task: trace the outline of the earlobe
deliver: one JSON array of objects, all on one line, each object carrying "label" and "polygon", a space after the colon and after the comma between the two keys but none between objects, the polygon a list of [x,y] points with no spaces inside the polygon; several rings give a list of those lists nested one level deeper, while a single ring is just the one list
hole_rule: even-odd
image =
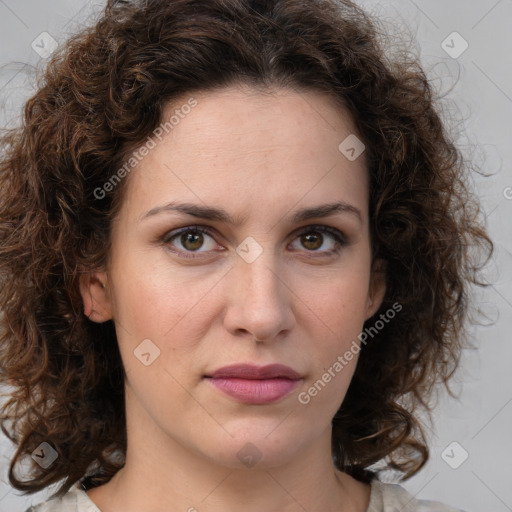
[{"label": "earlobe", "polygon": [[369,289],[367,305],[366,320],[375,314],[381,305],[385,295],[386,289],[386,262],[383,260],[376,260],[373,265]]},{"label": "earlobe", "polygon": [[84,307],[84,313],[90,320],[98,323],[102,323],[108,320],[112,319],[112,313],[109,293],[107,287],[107,274],[104,272],[84,272],[80,277],[79,284]]}]

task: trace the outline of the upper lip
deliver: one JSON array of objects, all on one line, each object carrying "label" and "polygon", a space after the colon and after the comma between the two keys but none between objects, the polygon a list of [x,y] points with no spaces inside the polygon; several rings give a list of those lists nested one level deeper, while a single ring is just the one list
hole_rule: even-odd
[{"label": "upper lip", "polygon": [[234,378],[258,380],[277,378],[287,378],[295,380],[302,378],[300,374],[288,366],[280,364],[272,364],[264,366],[258,366],[250,364],[236,364],[224,367],[217,370],[211,374],[207,375],[207,377],[218,378]]}]

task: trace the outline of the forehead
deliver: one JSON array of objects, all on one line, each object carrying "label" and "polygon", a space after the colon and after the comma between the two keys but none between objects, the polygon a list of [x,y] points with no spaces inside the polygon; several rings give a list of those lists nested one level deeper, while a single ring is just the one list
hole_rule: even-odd
[{"label": "forehead", "polygon": [[167,104],[163,110],[162,121],[167,127],[153,149],[138,165],[130,180],[127,193],[141,208],[176,199],[219,204],[229,202],[238,211],[253,208],[268,211],[267,206],[292,206],[300,201],[315,203],[350,199],[359,203],[361,209],[366,210],[367,190],[367,172],[364,152],[354,160],[347,158],[340,149],[340,143],[356,135],[351,115],[327,95],[319,92],[286,90],[281,89],[263,92],[248,88],[230,87],[193,94]]},{"label": "forehead", "polygon": [[[163,108],[162,122],[174,118],[175,124],[168,135],[169,139],[186,139],[204,149],[199,156],[214,156],[223,151],[237,155],[245,150],[272,149],[278,146],[300,153],[301,149],[306,150],[311,154],[328,152],[332,154],[337,149],[340,137],[344,138],[356,132],[351,114],[330,96],[325,93],[313,91],[277,88],[262,91],[243,84],[194,94],[197,105],[185,115],[177,116],[189,102],[190,96],[169,103]],[[244,146],[236,146],[235,141],[244,141]],[[217,147],[219,151],[208,151],[213,147]]]}]

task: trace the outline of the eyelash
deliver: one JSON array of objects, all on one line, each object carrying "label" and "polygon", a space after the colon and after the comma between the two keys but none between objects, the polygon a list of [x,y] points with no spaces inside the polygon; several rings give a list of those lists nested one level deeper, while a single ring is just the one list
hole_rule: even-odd
[{"label": "eyelash", "polygon": [[[310,225],[298,232],[296,238],[300,237],[302,235],[314,232],[315,233],[329,234],[337,242],[337,246],[329,251],[318,251],[322,256],[330,256],[339,253],[342,247],[347,246],[347,240],[343,233],[337,229],[322,225]],[[184,228],[166,233],[162,238],[162,242],[166,245],[170,244],[174,239],[186,233],[205,234],[213,238],[214,238],[212,230],[201,226],[188,226]],[[185,251],[170,249],[173,252],[181,255],[186,254],[194,254],[194,251]],[[204,256],[188,255],[184,258],[191,259],[201,258]],[[311,251],[306,251],[313,253],[318,252],[313,250]]]}]

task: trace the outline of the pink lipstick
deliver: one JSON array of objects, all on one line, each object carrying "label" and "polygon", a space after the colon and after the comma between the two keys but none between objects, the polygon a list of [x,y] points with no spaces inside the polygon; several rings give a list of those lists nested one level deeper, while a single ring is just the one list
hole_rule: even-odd
[{"label": "pink lipstick", "polygon": [[238,364],[221,368],[210,375],[205,376],[215,387],[228,395],[245,404],[262,405],[273,403],[285,397],[299,384],[302,379],[301,375],[288,366],[277,364],[273,364],[260,367],[248,364]]}]

